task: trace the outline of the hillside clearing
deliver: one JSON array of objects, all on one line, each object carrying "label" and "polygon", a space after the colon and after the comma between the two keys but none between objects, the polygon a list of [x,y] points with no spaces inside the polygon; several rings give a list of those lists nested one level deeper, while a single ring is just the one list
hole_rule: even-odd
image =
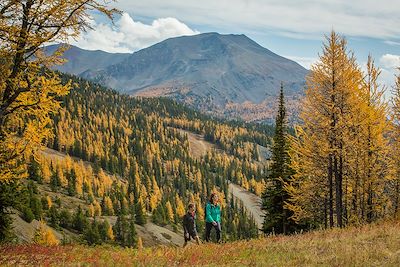
[{"label": "hillside clearing", "polygon": [[205,140],[203,135],[198,134],[185,130],[177,128],[174,128],[184,135],[187,135],[189,143],[189,151],[192,156],[198,159],[207,154],[208,151],[212,151],[213,149],[218,151],[219,150],[216,145],[212,143]]},{"label": "hillside clearing", "polygon": [[229,183],[229,192],[236,198],[240,200],[247,211],[252,215],[255,220],[257,224],[259,229],[261,229],[263,224],[264,218],[264,213],[261,209],[261,198],[254,194],[241,187],[238,185],[231,183]]},{"label": "hillside clearing", "polygon": [[239,241],[220,245],[216,244],[210,244],[198,246],[191,245],[184,249],[180,248],[163,247],[138,250],[104,246],[100,247],[68,246],[45,247],[33,245],[10,245],[0,247],[0,265],[44,265],[57,266],[68,265],[103,266],[107,265],[122,266],[195,266],[203,265],[208,266],[400,266],[400,222],[387,222],[378,224],[364,226],[360,228],[337,229],[313,232],[294,236],[274,236],[248,241]]}]

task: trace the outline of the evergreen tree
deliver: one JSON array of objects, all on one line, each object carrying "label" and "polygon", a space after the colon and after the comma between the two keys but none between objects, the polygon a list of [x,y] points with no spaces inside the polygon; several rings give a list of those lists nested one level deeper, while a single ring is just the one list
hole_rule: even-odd
[{"label": "evergreen tree", "polygon": [[41,220],[42,218],[43,209],[42,208],[42,204],[38,197],[35,195],[31,195],[30,200],[30,207],[34,215],[36,220]]},{"label": "evergreen tree", "polygon": [[128,243],[127,231],[129,231],[129,224],[127,220],[125,215],[119,214],[113,230],[115,234],[115,238],[118,243],[122,246],[126,246]]},{"label": "evergreen tree", "polygon": [[132,206],[129,218],[129,225],[127,235],[127,243],[126,245],[130,247],[137,247],[137,235],[135,225],[135,210]]},{"label": "evergreen tree", "polygon": [[35,220],[35,217],[31,209],[29,208],[31,207],[24,207],[22,213],[22,217],[25,221],[29,223],[33,221],[34,218]]},{"label": "evergreen tree", "polygon": [[281,83],[278,112],[276,118],[276,127],[272,149],[272,161],[267,185],[262,197],[263,198],[262,209],[266,212],[262,230],[266,233],[273,232],[286,234],[294,231],[296,227],[295,222],[290,219],[292,213],[285,206],[285,202],[289,199],[289,195],[285,188],[286,184],[290,183],[293,174],[293,170],[290,166],[291,163],[289,153],[290,146],[289,146],[287,126],[286,112],[283,89],[283,85]]},{"label": "evergreen tree", "polygon": [[143,210],[143,205],[140,199],[136,204],[135,207],[135,215],[137,224],[142,225],[146,224],[146,218],[145,214]]},{"label": "evergreen tree", "polygon": [[81,206],[78,206],[78,207],[74,216],[73,221],[73,228],[78,231],[81,232],[87,227],[88,223],[88,221],[83,212]]},{"label": "evergreen tree", "polygon": [[50,178],[50,184],[52,191],[57,192],[59,188],[61,185],[60,177],[58,175],[57,171],[54,171]]},{"label": "evergreen tree", "polygon": [[74,196],[76,193],[76,174],[74,169],[72,168],[69,175],[68,180],[68,193],[70,196]]},{"label": "evergreen tree", "polygon": [[71,226],[72,221],[70,212],[68,210],[64,209],[63,208],[60,212],[59,217],[59,223],[61,227],[66,228],[70,228]]},{"label": "evergreen tree", "polygon": [[54,206],[53,206],[49,209],[48,214],[48,216],[49,220],[48,220],[50,224],[53,228],[58,229],[60,224],[60,215],[57,208]]},{"label": "evergreen tree", "polygon": [[42,183],[42,179],[40,170],[40,165],[32,155],[30,158],[30,160],[28,166],[28,177],[33,180],[39,182],[37,183]]},{"label": "evergreen tree", "polygon": [[15,207],[19,204],[17,196],[19,189],[18,183],[15,181],[4,182],[6,181],[0,181],[0,243],[2,243],[10,240],[13,236],[12,231],[11,223],[12,225],[12,219],[10,216],[10,208]]},{"label": "evergreen tree", "polygon": [[88,244],[91,245],[101,244],[102,241],[101,238],[99,231],[99,226],[96,220],[92,220],[94,221],[90,224],[88,226],[85,231],[84,236],[85,239]]},{"label": "evergreen tree", "polygon": [[111,226],[108,222],[109,221],[105,220],[99,226],[99,232],[102,240],[106,242],[113,242],[115,238],[113,230]]}]

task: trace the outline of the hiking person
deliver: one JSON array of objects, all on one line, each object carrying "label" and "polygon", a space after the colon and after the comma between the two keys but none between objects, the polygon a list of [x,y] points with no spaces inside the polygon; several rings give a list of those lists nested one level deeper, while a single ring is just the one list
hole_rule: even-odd
[{"label": "hiking person", "polygon": [[206,228],[206,241],[208,242],[210,241],[210,237],[211,231],[214,227],[216,234],[217,242],[220,242],[221,238],[221,208],[220,208],[218,195],[216,193],[212,193],[210,197],[209,201],[206,206],[205,214]]},{"label": "hiking person", "polygon": [[183,247],[187,246],[187,242],[191,240],[191,238],[196,241],[198,245],[200,244],[200,240],[198,235],[197,233],[196,224],[195,219],[196,221],[196,209],[195,204],[191,203],[188,205],[188,209],[187,212],[183,217],[184,238],[185,241]]}]

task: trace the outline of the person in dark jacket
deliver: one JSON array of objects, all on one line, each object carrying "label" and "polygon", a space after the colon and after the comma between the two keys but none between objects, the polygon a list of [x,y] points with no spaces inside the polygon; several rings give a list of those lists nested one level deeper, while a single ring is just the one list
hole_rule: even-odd
[{"label": "person in dark jacket", "polygon": [[184,238],[185,242],[183,247],[184,247],[188,244],[186,243],[192,239],[196,241],[198,245],[200,244],[200,240],[197,232],[195,219],[196,221],[196,208],[194,204],[190,203],[188,206],[188,210],[186,214],[183,217]]},{"label": "person in dark jacket", "polygon": [[216,193],[212,193],[210,197],[210,199],[206,206],[205,214],[206,228],[206,241],[209,242],[210,238],[211,230],[214,228],[216,232],[217,242],[220,242],[221,236],[221,209],[219,203],[218,195]]}]

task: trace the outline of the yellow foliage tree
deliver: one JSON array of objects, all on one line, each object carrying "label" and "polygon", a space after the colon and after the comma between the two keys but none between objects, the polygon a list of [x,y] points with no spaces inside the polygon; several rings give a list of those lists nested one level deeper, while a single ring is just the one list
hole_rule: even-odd
[{"label": "yellow foliage tree", "polygon": [[[387,106],[383,99],[384,89],[378,83],[378,79],[381,72],[375,65],[371,56],[368,56],[367,68],[360,92],[362,103],[358,105],[360,117],[365,119],[356,122],[360,129],[359,134],[349,140],[354,140],[361,139],[357,146],[352,145],[353,149],[349,149],[349,154],[358,150],[362,157],[360,163],[348,165],[361,168],[361,180],[349,185],[352,192],[352,197],[350,202],[355,204],[348,204],[350,210],[352,209],[353,218],[360,218],[364,221],[370,222],[376,219],[384,213],[384,206],[387,201],[384,191],[388,176],[388,141],[386,137],[389,128]],[[353,129],[357,126],[353,124]]]},{"label": "yellow foliage tree", "polygon": [[183,203],[183,202],[179,196],[180,195],[176,195],[175,199],[176,205],[176,214],[180,217],[181,217],[186,213],[184,204]]},{"label": "yellow foliage tree", "polygon": [[44,221],[40,221],[39,223],[39,227],[36,230],[33,238],[33,242],[40,245],[51,246],[57,245],[60,243],[59,241],[54,234],[52,230],[47,227]]},{"label": "yellow foliage tree", "polygon": [[47,196],[46,199],[47,203],[47,207],[50,209],[52,207],[52,203],[53,204],[50,196]]},{"label": "yellow foliage tree", "polygon": [[56,112],[60,107],[58,97],[68,93],[71,85],[62,83],[58,75],[47,68],[53,65],[61,63],[60,56],[66,48],[62,46],[52,55],[47,55],[42,51],[42,47],[52,41],[68,42],[71,37],[77,37],[84,30],[90,27],[88,10],[97,10],[111,18],[115,10],[106,8],[106,2],[93,0],[67,0],[63,1],[43,0],[3,0],[0,4],[0,30],[1,34],[0,55],[0,180],[8,180],[15,177],[25,177],[25,165],[21,164],[24,154],[34,152],[41,146],[43,139],[49,138],[52,132],[49,126],[51,121],[50,114]]},{"label": "yellow foliage tree", "polygon": [[361,220],[370,221],[376,217],[378,213],[382,214],[384,198],[382,194],[386,177],[385,167],[387,163],[385,148],[387,144],[384,136],[387,129],[386,116],[386,105],[382,99],[382,91],[377,81],[380,72],[374,65],[373,60],[369,57],[367,65],[367,71],[364,78],[353,54],[347,50],[346,40],[333,31],[324,45],[323,52],[318,62],[312,66],[307,82],[306,96],[302,103],[300,117],[303,122],[301,126],[296,127],[296,137],[292,139],[292,167],[296,172],[293,183],[285,186],[291,196],[291,201],[285,205],[293,211],[295,220],[310,219],[313,223],[322,224],[326,227],[341,226]]},{"label": "yellow foliage tree", "polygon": [[50,171],[49,165],[47,160],[42,160],[43,164],[42,162],[42,172],[43,180],[47,183],[51,182],[50,181],[51,173],[51,169]]},{"label": "yellow foliage tree", "polygon": [[95,215],[95,210],[93,204],[90,204],[88,208],[89,215],[90,217],[94,217]]},{"label": "yellow foliage tree", "polygon": [[150,211],[153,211],[157,206],[162,197],[162,195],[157,183],[154,176],[152,178],[152,188],[150,196],[149,204],[150,208]]},{"label": "yellow foliage tree", "polygon": [[96,200],[94,200],[92,204],[93,204],[94,208],[94,212],[95,216],[99,216],[103,215],[101,213],[101,207],[98,201]]},{"label": "yellow foliage tree", "polygon": [[103,202],[104,200],[103,204],[103,208],[104,214],[111,215],[111,216],[114,215],[114,210],[112,201],[110,197],[109,196],[105,196]]},{"label": "yellow foliage tree", "polygon": [[112,227],[110,226],[112,225],[108,225],[108,228],[106,234],[107,234],[107,238],[112,241],[114,241],[115,238]]},{"label": "yellow foliage tree", "polygon": [[391,111],[392,119],[391,140],[391,148],[390,152],[391,164],[391,168],[390,179],[389,184],[391,188],[391,192],[392,212],[395,218],[400,217],[400,73],[396,77],[395,84],[393,88],[392,107],[392,113]]},{"label": "yellow foliage tree", "polygon": [[141,237],[138,237],[137,246],[137,247],[139,250],[143,249],[143,242]]},{"label": "yellow foliage tree", "polygon": [[170,221],[172,222],[174,219],[174,215],[172,206],[170,202],[171,201],[167,201],[165,206],[166,210],[166,213],[169,220]]}]

